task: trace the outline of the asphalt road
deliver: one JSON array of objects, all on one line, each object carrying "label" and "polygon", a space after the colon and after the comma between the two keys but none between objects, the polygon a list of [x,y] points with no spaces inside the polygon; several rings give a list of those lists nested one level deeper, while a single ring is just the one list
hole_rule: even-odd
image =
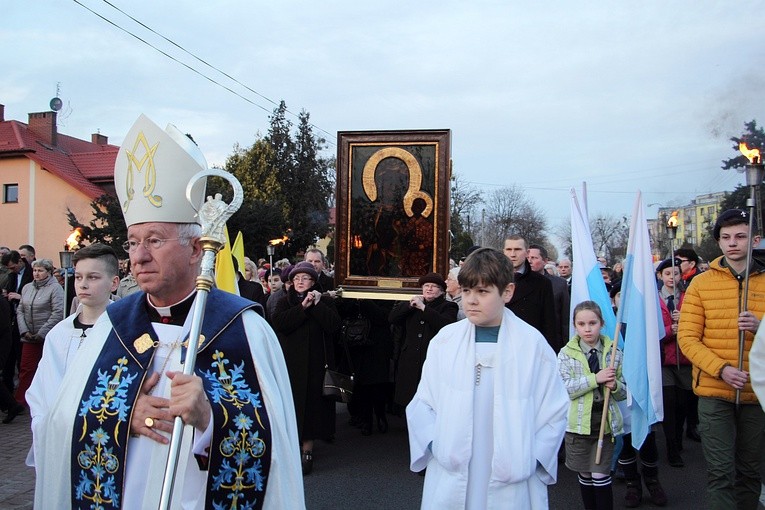
[{"label": "asphalt road", "polygon": [[[337,436],[333,444],[318,442],[314,448],[314,472],[304,478],[307,506],[308,510],[407,509],[419,508],[424,478],[409,471],[409,453],[404,419],[392,416],[388,416],[390,427],[388,433],[382,435],[376,431],[370,436],[362,436],[359,430],[348,425],[348,415],[343,405],[338,407]],[[687,440],[684,445],[683,458],[686,464],[684,468],[670,468],[666,460],[663,435],[660,431],[657,440],[659,451],[659,476],[669,500],[667,508],[692,509],[704,509],[705,493],[705,466],[700,444]],[[565,510],[582,508],[576,474],[561,466],[558,475],[558,483],[549,488],[550,509]],[[614,484],[614,508],[623,508],[625,485],[617,480]],[[644,501],[640,508],[656,508],[645,499],[648,491],[644,490]]]},{"label": "asphalt road", "polygon": [[[314,449],[314,472],[304,478],[307,508],[311,510],[360,510],[391,509],[402,510],[419,508],[423,478],[408,470],[408,443],[403,419],[389,415],[390,430],[385,434],[375,433],[367,437],[361,435],[359,430],[348,425],[348,415],[343,405],[338,407],[338,422],[336,440],[331,444],[319,442]],[[10,425],[0,425],[0,509],[31,509],[34,486],[34,472],[24,465],[24,459],[31,443],[28,414],[18,418]],[[660,479],[669,498],[667,508],[686,509],[704,509],[705,495],[705,469],[700,444],[686,441],[683,456],[686,466],[680,469],[669,467],[665,461],[663,437],[659,431],[658,443],[660,455]],[[582,508],[575,474],[563,467],[559,469],[558,483],[549,489],[550,509],[565,510]],[[616,481],[614,485],[615,508],[623,508],[624,484]],[[654,508],[651,504],[645,501],[640,508]]]}]

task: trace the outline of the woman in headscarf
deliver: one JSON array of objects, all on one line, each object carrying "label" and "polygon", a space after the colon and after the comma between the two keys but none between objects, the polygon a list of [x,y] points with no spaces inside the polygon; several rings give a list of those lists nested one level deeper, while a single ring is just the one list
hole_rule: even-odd
[{"label": "woman in headscarf", "polygon": [[340,327],[340,319],[331,296],[321,294],[316,287],[318,274],[309,262],[301,262],[290,271],[289,278],[292,285],[278,302],[271,317],[271,322],[281,344],[289,374],[298,425],[298,433],[301,444],[303,474],[310,474],[313,464],[313,444],[316,439],[330,440],[335,431],[335,401],[324,398],[322,392],[325,367],[336,368],[334,357],[334,338]]}]

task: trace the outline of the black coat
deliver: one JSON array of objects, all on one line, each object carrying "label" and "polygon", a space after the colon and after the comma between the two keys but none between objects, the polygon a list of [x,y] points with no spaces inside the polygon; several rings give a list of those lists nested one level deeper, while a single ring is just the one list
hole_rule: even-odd
[{"label": "black coat", "polygon": [[557,347],[556,354],[567,342],[569,338],[569,333],[570,297],[568,285],[565,279],[545,272],[544,276],[549,279],[552,285],[556,318],[555,339]]},{"label": "black coat", "polygon": [[[384,300],[355,299],[337,299],[337,306],[341,317],[346,318],[356,317],[360,314],[369,320],[371,326],[369,335],[373,345],[358,347],[349,347],[348,352],[351,359],[357,385],[362,385],[386,383],[390,381],[390,364],[393,346],[388,316],[392,308],[393,302]],[[344,365],[345,351],[341,344],[339,351],[341,358],[341,365]]]},{"label": "black coat", "polygon": [[409,302],[398,302],[393,308],[389,316],[389,321],[393,324],[403,327],[403,341],[398,359],[395,394],[394,399],[397,404],[404,406],[408,405],[415,393],[421,377],[422,368],[430,341],[442,327],[456,321],[459,308],[457,304],[446,300],[444,295],[428,303],[423,311],[410,306]]},{"label": "black coat", "polygon": [[[32,282],[33,278],[31,265],[25,262],[25,268],[21,278],[21,284],[17,286],[19,275],[13,271],[9,273],[5,289],[9,292],[15,292],[21,295],[21,289],[28,283]],[[12,313],[14,313],[15,309],[19,302],[19,300],[9,300],[13,309]]]},{"label": "black coat", "polygon": [[[267,299],[263,287],[260,283],[246,280],[240,277],[237,282],[240,296],[251,301],[258,303],[265,309]],[[265,316],[263,312],[261,315]]]},{"label": "black coat", "polygon": [[563,345],[557,345],[556,338],[556,319],[552,285],[550,281],[542,275],[532,271],[527,260],[525,273],[515,273],[515,287],[513,295],[510,301],[506,306],[518,317],[535,328],[542,333],[554,351],[558,352]]},{"label": "black coat", "polygon": [[332,299],[327,296],[322,296],[318,304],[302,309],[302,299],[292,287],[288,292],[278,301],[271,319],[272,326],[280,342],[288,370],[297,417],[298,431],[301,441],[316,439],[329,439],[335,432],[335,409],[334,402],[322,396],[322,391],[325,363],[334,369],[334,338],[340,326],[340,319]]}]

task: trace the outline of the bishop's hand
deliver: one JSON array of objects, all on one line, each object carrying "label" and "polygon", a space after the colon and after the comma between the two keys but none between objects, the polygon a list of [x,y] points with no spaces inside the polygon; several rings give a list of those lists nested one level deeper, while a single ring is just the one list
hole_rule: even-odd
[{"label": "bishop's hand", "polygon": [[207,429],[212,412],[209,402],[204,391],[202,379],[195,375],[187,375],[180,372],[167,371],[167,375],[171,381],[171,396],[169,402],[169,413],[173,416],[180,416],[185,424],[192,425],[196,428],[203,431]]},{"label": "bishop's hand", "polygon": [[130,435],[143,435],[162,444],[169,444],[168,438],[157,431],[172,433],[172,416],[169,411],[169,400],[161,397],[154,396],[150,394],[159,381],[161,375],[155,372],[145,380],[140,390],[131,419]]}]

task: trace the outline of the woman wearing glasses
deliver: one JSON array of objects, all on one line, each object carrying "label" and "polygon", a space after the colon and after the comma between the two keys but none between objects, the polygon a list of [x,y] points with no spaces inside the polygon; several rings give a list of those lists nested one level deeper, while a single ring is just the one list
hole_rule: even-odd
[{"label": "woman wearing glasses", "polygon": [[334,338],[340,327],[340,319],[332,298],[319,292],[316,287],[318,274],[309,262],[301,262],[290,271],[289,278],[291,286],[277,303],[271,318],[272,326],[279,339],[288,369],[297,419],[298,433],[301,443],[301,459],[304,474],[310,474],[313,464],[313,444],[316,439],[330,440],[335,431],[335,403],[323,397],[322,390],[325,364],[334,369]]}]

